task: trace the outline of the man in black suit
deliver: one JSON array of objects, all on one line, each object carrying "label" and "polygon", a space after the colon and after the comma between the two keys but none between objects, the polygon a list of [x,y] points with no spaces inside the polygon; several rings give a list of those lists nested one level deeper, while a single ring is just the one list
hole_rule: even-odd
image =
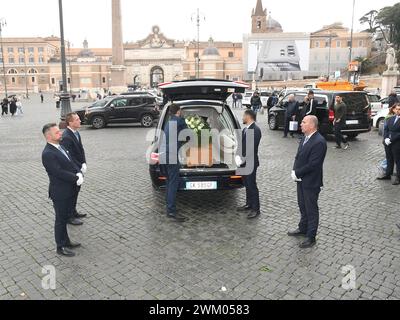
[{"label": "man in black suit", "polygon": [[298,202],[301,214],[301,220],[298,229],[287,234],[290,236],[304,236],[308,239],[300,245],[300,248],[312,248],[316,243],[316,239],[319,223],[319,212],[318,203],[319,195],[323,186],[323,166],[327,151],[327,144],[324,138],[318,131],[318,119],[314,116],[308,116],[303,119],[301,127],[304,136],[300,143],[299,149],[295,159],[294,167],[292,173],[292,178],[297,184]]},{"label": "man in black suit", "polygon": [[[287,138],[289,131],[290,121],[295,121],[299,111],[299,104],[295,99],[295,95],[291,94],[288,99],[284,106],[286,110],[285,113],[285,120],[284,137],[282,138]],[[293,139],[294,136],[294,132],[289,133]]]},{"label": "man in black suit", "polygon": [[[71,113],[66,115],[67,128],[64,132],[62,138],[61,145],[68,151],[71,156],[73,160],[84,175],[87,173],[87,168],[85,152],[79,130],[81,126],[81,121],[79,117],[76,113]],[[74,206],[68,223],[74,225],[81,225],[84,223],[79,219],[87,217],[87,214],[78,214],[76,207],[79,194],[81,188],[78,188],[76,194],[74,198]]]},{"label": "man in black suit", "polygon": [[312,90],[310,90],[308,94],[305,98],[305,101],[302,103],[303,107],[301,114],[301,120],[305,118],[307,116],[314,115],[312,116],[317,116],[317,112],[318,102],[315,98],[314,91]]},{"label": "man in black suit", "polygon": [[[256,180],[257,174],[257,170],[260,164],[258,153],[260,143],[262,136],[261,129],[257,126],[256,121],[257,114],[251,110],[246,110],[243,117],[243,124],[246,126],[243,131],[242,136],[242,156],[236,156],[236,165],[241,168],[240,170],[244,172],[243,179],[246,190],[246,205],[238,210],[248,212],[248,219],[252,219],[256,218],[261,214],[260,207],[259,191]],[[247,144],[251,142],[251,146]]]},{"label": "man in black suit", "polygon": [[168,218],[180,223],[189,220],[185,217],[177,212],[176,203],[176,199],[180,181],[179,182],[181,164],[179,162],[178,154],[184,142],[179,141],[179,136],[182,131],[188,128],[184,118],[182,116],[182,111],[179,105],[172,104],[169,107],[170,118],[164,129],[165,139],[162,144],[161,150],[162,156],[162,169],[165,173],[167,178],[166,185],[167,215]]},{"label": "man in black suit", "polygon": [[46,170],[50,180],[49,191],[49,196],[52,200],[55,211],[55,237],[57,248],[57,253],[67,257],[72,257],[76,254],[70,250],[81,246],[79,243],[73,243],[69,238],[67,230],[67,222],[73,208],[74,198],[78,188],[83,184],[84,179],[79,167],[76,165],[68,151],[60,145],[62,134],[60,130],[56,124],[49,124],[44,126],[42,132],[46,139],[47,143],[42,154],[42,163]]},{"label": "man in black suit", "polygon": [[385,124],[384,135],[384,143],[387,161],[387,167],[386,176],[379,179],[383,180],[390,179],[393,174],[394,170],[394,166],[396,163],[397,173],[397,177],[393,184],[395,185],[399,185],[400,175],[400,104],[396,104],[394,110],[395,115],[387,120]]}]

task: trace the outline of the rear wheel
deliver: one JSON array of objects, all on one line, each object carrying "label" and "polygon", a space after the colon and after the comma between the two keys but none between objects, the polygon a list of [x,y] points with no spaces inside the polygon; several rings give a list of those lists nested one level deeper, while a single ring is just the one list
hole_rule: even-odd
[{"label": "rear wheel", "polygon": [[270,130],[277,130],[278,128],[277,120],[276,116],[272,115],[270,115],[268,121]]},{"label": "rear wheel", "polygon": [[141,125],[144,127],[152,127],[153,125],[154,120],[152,116],[148,114],[144,115],[143,115],[141,119]]},{"label": "rear wheel", "polygon": [[381,119],[378,119],[376,126],[376,127],[378,130],[381,124],[383,120],[384,122],[384,118],[379,118]]},{"label": "rear wheel", "polygon": [[95,129],[101,129],[105,127],[106,125],[105,119],[101,116],[94,116],[92,120],[92,127]]},{"label": "rear wheel", "polygon": [[354,139],[360,134],[347,134],[348,139]]}]

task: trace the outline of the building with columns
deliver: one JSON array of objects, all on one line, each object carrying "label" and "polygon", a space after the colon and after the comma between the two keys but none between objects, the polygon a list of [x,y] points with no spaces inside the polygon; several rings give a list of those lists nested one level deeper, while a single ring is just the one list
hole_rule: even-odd
[{"label": "building with columns", "polygon": [[[27,92],[51,91],[55,92],[59,91],[62,80],[60,42],[59,38],[53,36],[41,38],[4,38],[3,42],[7,87],[10,92]],[[108,89],[110,85],[111,70],[110,72],[112,53],[111,49],[90,49],[86,39],[83,43],[83,48],[70,48],[69,43],[66,44],[67,73],[68,89],[75,91],[82,89]],[[4,92],[4,80],[2,62],[0,52],[0,91]]]}]

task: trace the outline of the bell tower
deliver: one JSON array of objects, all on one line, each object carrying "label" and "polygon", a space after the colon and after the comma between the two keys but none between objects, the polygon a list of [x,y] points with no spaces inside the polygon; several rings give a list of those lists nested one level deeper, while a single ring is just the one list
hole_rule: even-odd
[{"label": "bell tower", "polygon": [[252,10],[252,33],[265,33],[268,31],[267,24],[267,10],[265,9],[266,10],[263,9],[262,0],[257,0],[256,8]]}]

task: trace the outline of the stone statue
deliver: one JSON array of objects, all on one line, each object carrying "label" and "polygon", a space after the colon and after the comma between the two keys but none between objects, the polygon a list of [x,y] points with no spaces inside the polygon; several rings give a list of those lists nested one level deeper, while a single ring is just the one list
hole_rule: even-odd
[{"label": "stone statue", "polygon": [[389,46],[386,53],[387,53],[386,60],[386,64],[388,68],[387,71],[396,71],[398,70],[398,66],[396,56],[396,52],[391,43]]}]

